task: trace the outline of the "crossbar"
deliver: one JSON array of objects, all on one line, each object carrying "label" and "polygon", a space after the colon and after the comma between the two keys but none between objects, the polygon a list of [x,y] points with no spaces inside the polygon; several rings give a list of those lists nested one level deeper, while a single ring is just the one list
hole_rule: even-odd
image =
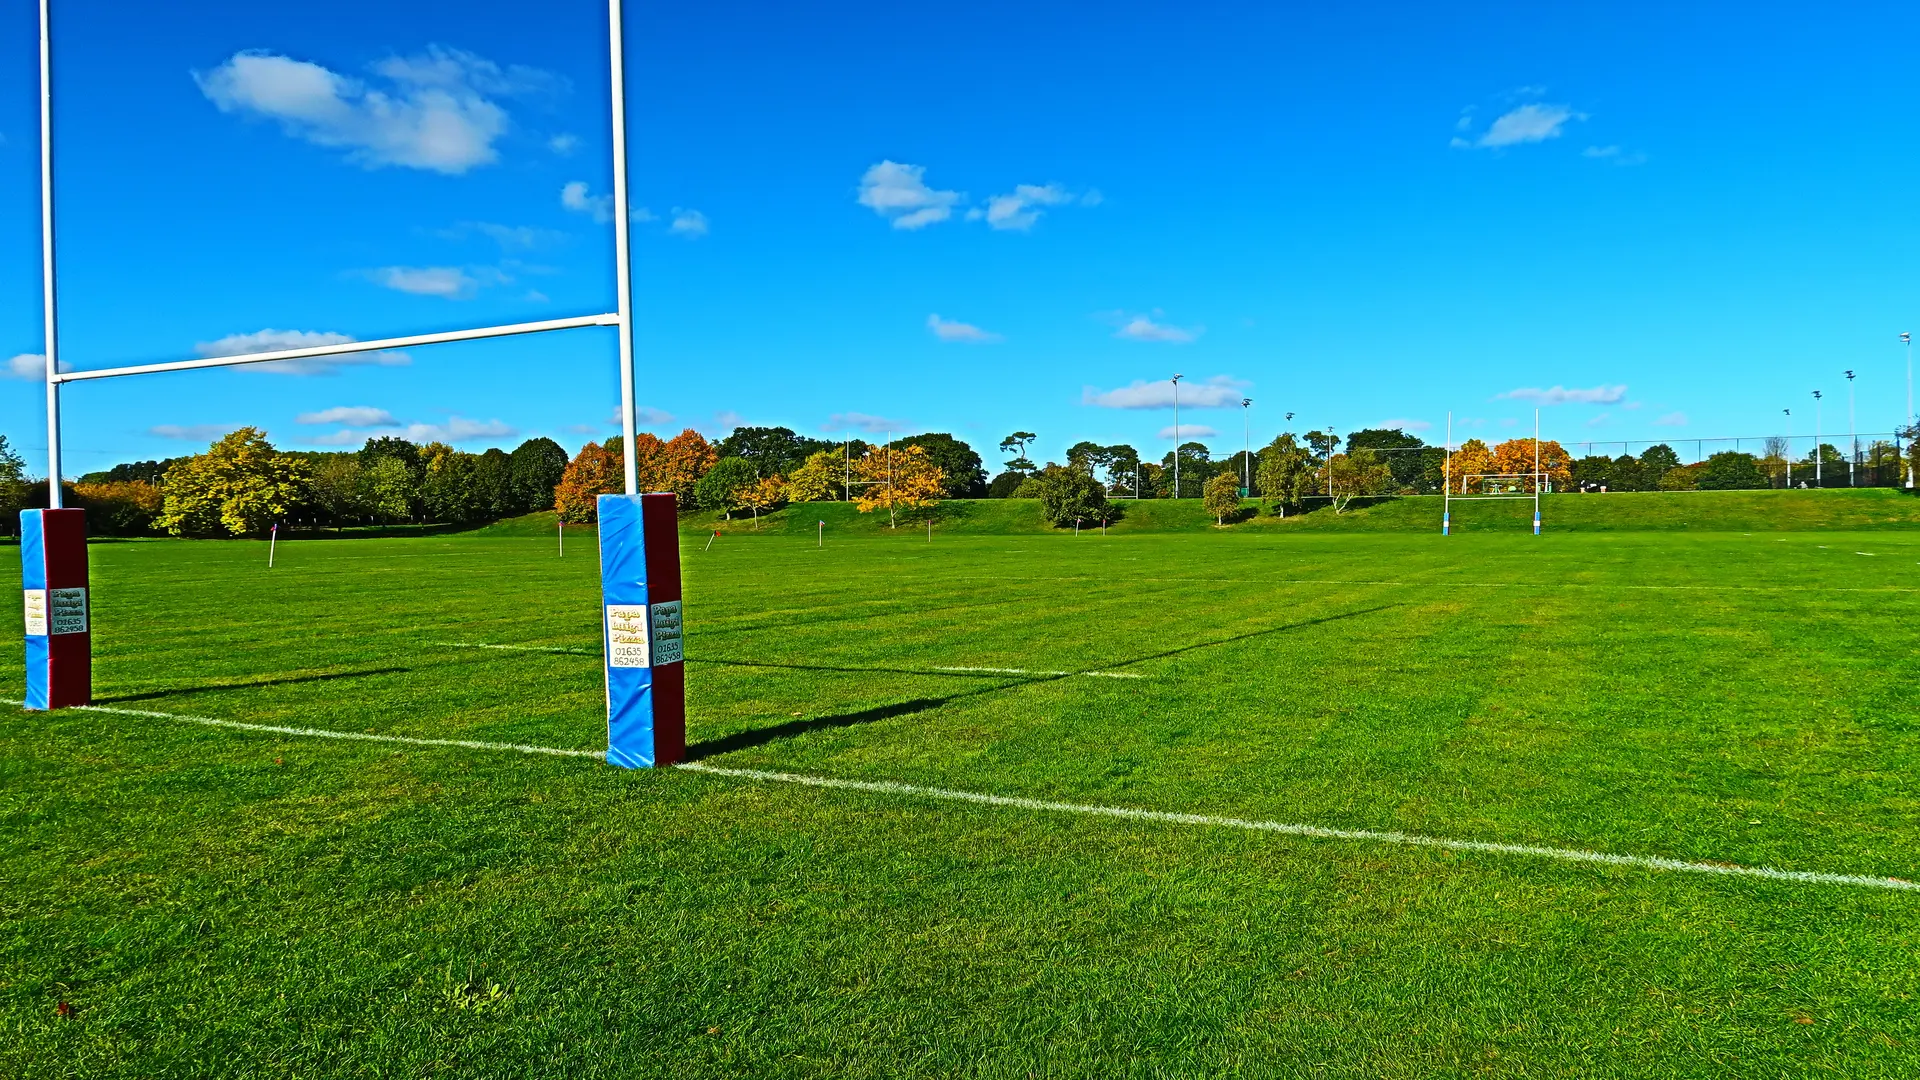
[{"label": "crossbar", "polygon": [[618,313],[602,314],[363,341],[346,342],[322,346],[112,368],[67,371],[48,374],[51,381],[68,382],[136,375],[314,358],[412,347],[430,344],[514,336],[595,326],[616,326],[621,323]]}]

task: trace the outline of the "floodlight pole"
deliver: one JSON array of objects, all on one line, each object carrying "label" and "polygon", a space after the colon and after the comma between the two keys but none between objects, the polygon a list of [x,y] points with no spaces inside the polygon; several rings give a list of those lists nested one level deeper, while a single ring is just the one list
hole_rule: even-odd
[{"label": "floodlight pole", "polygon": [[[1906,378],[1907,382],[1906,413],[1906,424],[1911,425],[1914,421],[1913,393],[1912,344],[1912,332],[1902,332],[1899,336],[1906,349]],[[1900,456],[1908,458],[1905,487],[1911,490],[1915,485],[1914,469],[1910,451]]]},{"label": "floodlight pole", "polygon": [[1821,404],[1822,392],[1816,389],[1812,393],[1816,407],[1816,421],[1815,444],[1813,455],[1816,469],[1815,482],[1816,489],[1822,487],[1822,460],[1823,456],[1820,442],[1821,434]]},{"label": "floodlight pole", "polygon": [[1178,385],[1183,376],[1177,373],[1172,376],[1174,420],[1173,426],[1175,447],[1173,453],[1175,480],[1173,491],[1173,497],[1177,500],[1180,496],[1180,444],[1178,416]]},{"label": "floodlight pole", "polygon": [[1783,414],[1785,418],[1786,436],[1786,446],[1783,456],[1785,460],[1786,478],[1786,487],[1791,490],[1793,486],[1793,474],[1791,456],[1791,408],[1783,408]]},{"label": "floodlight pole", "polygon": [[624,492],[629,495],[638,494],[636,439],[637,431],[631,289],[630,232],[624,78],[622,0],[609,0],[611,106],[616,276],[623,452]]},{"label": "floodlight pole", "polygon": [[1443,536],[1450,534],[1451,454],[1452,450],[1451,429],[1451,411],[1447,414],[1446,431],[1446,459],[1443,468]]},{"label": "floodlight pole", "polygon": [[1250,424],[1248,410],[1251,404],[1251,398],[1243,398],[1241,404],[1243,408],[1243,488],[1249,496],[1251,492],[1250,477]]},{"label": "floodlight pole", "polygon": [[1854,370],[1846,370],[1844,373],[1847,380],[1849,399],[1849,421],[1850,443],[1849,470],[1849,487],[1857,486],[1855,477],[1856,465],[1859,452],[1855,415]]},{"label": "floodlight pole", "polygon": [[61,438],[59,401],[54,223],[50,0],[39,0],[40,113],[44,327],[48,453],[49,508],[60,509],[63,505],[61,478]]}]

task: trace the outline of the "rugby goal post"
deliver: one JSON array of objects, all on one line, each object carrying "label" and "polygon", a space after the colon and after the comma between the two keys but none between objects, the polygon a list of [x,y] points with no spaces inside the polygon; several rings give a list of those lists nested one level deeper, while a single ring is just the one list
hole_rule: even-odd
[{"label": "rugby goal post", "polygon": [[594,327],[617,328],[624,456],[624,494],[599,496],[601,522],[602,622],[610,762],[627,767],[666,765],[685,758],[684,687],[681,640],[677,510],[673,494],[639,494],[634,453],[636,428],[623,42],[623,0],[608,1],[616,303],[615,312],[285,350],[87,370],[61,371],[58,344],[52,84],[51,0],[39,0],[41,183],[45,372],[48,454],[48,509],[21,512],[27,679],[26,708],[40,710],[91,703],[91,628],[84,510],[62,506],[60,391],[65,383],[303,359]]},{"label": "rugby goal post", "polygon": [[1443,474],[1443,511],[1442,536],[1450,535],[1452,501],[1531,501],[1533,505],[1532,532],[1540,536],[1542,528],[1540,505],[1540,495],[1546,484],[1546,474],[1542,471],[1540,463],[1539,410],[1535,409],[1533,442],[1534,466],[1532,472],[1516,473],[1488,473],[1476,474],[1483,485],[1488,480],[1530,481],[1531,493],[1507,494],[1503,487],[1496,489],[1495,493],[1467,496],[1463,491],[1457,499],[1454,493],[1455,478],[1452,469],[1451,413],[1448,414],[1446,430],[1446,462]]}]

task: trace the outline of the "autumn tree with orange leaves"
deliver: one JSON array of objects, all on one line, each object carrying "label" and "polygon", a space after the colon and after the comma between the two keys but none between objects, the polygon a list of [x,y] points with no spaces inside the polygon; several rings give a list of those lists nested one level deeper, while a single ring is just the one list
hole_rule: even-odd
[{"label": "autumn tree with orange leaves", "polygon": [[1477,481],[1483,475],[1498,471],[1494,466],[1494,454],[1486,444],[1478,439],[1470,439],[1452,452],[1447,465],[1448,472],[1447,483],[1462,495],[1467,493],[1469,483]]},{"label": "autumn tree with orange leaves", "polygon": [[597,522],[597,497],[602,494],[615,494],[624,491],[623,461],[617,449],[588,441],[568,464],[554,493],[556,512],[562,522],[583,523]]},{"label": "autumn tree with orange leaves", "polygon": [[852,463],[852,470],[862,484],[853,500],[857,509],[864,514],[883,508],[888,509],[890,527],[897,527],[897,511],[936,506],[943,496],[944,474],[919,445],[898,446],[874,446]]},{"label": "autumn tree with orange leaves", "polygon": [[1571,483],[1571,455],[1555,440],[1540,440],[1537,468],[1533,438],[1516,438],[1501,443],[1493,451],[1493,468],[1487,471],[1498,474],[1529,474],[1520,480],[1521,490],[1529,494],[1533,493],[1534,478],[1531,474],[1538,472],[1545,475],[1550,490],[1565,490]]}]

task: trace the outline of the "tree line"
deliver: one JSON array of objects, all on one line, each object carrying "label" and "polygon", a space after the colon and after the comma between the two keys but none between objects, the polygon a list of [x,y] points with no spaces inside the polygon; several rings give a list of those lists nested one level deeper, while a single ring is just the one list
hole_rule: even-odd
[{"label": "tree line", "polygon": [[[950,498],[1038,499],[1043,519],[1055,525],[1115,520],[1128,499],[1200,498],[1220,522],[1256,507],[1282,516],[1322,504],[1342,513],[1355,499],[1449,491],[1462,496],[1532,491],[1536,471],[1547,491],[1630,491],[1759,488],[1808,482],[1820,461],[1823,479],[1846,477],[1847,460],[1829,443],[1791,461],[1784,440],[1771,440],[1760,455],[1728,451],[1685,465],[1671,446],[1657,444],[1637,455],[1573,457],[1553,440],[1464,441],[1452,454],[1400,429],[1284,432],[1256,452],[1215,458],[1204,443],[1188,440],[1151,462],[1131,445],[1082,441],[1067,447],[1064,462],[1035,463],[1029,452],[1039,436],[1023,429],[1001,439],[1002,467],[990,480],[983,459],[969,444],[945,432],[876,440],[816,440],[783,427],[740,427],[716,442],[689,428],[668,440],[642,432],[633,446],[640,490],[675,492],[684,508],[755,515],[793,502],[852,501],[864,512],[885,511],[894,524]],[[551,438],[530,438],[512,450],[459,451],[447,445],[380,436],[351,452],[280,451],[256,428],[244,427],[217,440],[202,454],[118,465],[64,485],[67,504],[89,509],[94,530],[104,534],[259,535],[272,525],[321,528],[429,523],[475,523],[551,510],[564,522],[592,523],[597,495],[624,491],[625,446],[619,437],[586,444],[571,457]],[[45,488],[28,479],[23,462],[0,437],[0,498],[17,508],[45,503]],[[1855,465],[1876,483],[1896,483],[1907,458],[1895,442],[1875,442]]]}]

